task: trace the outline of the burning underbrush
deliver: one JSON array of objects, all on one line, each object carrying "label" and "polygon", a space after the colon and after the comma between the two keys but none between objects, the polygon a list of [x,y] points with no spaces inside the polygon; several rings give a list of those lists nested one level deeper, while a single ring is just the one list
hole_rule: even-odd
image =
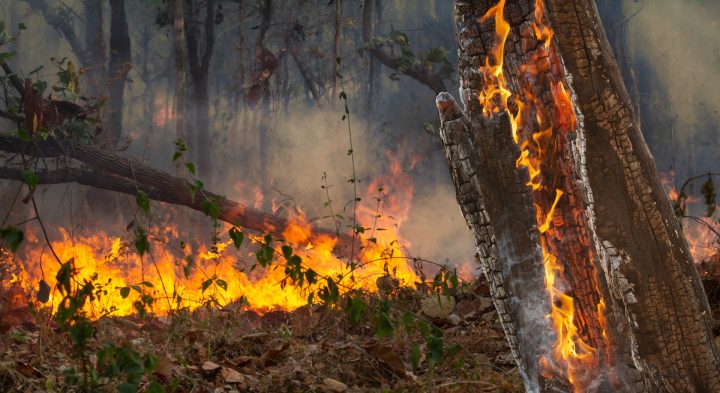
[{"label": "burning underbrush", "polygon": [[11,252],[0,248],[0,384],[21,391],[261,391],[375,391],[384,388],[424,391],[430,387],[445,391],[521,391],[521,385],[484,284],[467,285],[453,269],[408,256],[408,244],[399,233],[411,206],[413,186],[406,169],[393,160],[389,174],[370,183],[350,219],[334,213],[323,219],[341,232],[352,231],[351,244],[339,248],[337,237],[313,232],[319,218],[309,218],[297,207],[282,209],[273,203],[273,214],[282,210],[288,225],[272,235],[253,233],[212,218],[212,205],[200,219],[212,223],[209,233],[188,238],[196,218],[176,217],[174,208],[152,204],[139,194],[132,223],[117,231],[91,231],[57,226],[46,228],[39,220],[24,226]]},{"label": "burning underbrush", "polygon": [[[95,389],[115,391],[133,377],[139,391],[214,392],[239,391],[270,392],[278,391],[365,392],[390,389],[394,391],[497,392],[523,391],[522,383],[504,338],[486,286],[480,282],[458,288],[449,295],[440,295],[427,284],[412,288],[384,287],[379,295],[357,290],[342,296],[337,305],[305,305],[292,311],[271,311],[260,314],[235,301],[224,307],[205,307],[169,311],[168,316],[103,316],[92,322],[94,333],[84,349]],[[23,322],[1,337],[0,364],[0,384],[21,391],[70,391],[86,376],[78,368],[78,353],[71,348],[71,339],[58,328],[46,310],[28,312]],[[352,308],[362,298],[362,312]],[[127,371],[127,363],[136,365],[135,372]],[[119,372],[107,374],[113,366]]]}]

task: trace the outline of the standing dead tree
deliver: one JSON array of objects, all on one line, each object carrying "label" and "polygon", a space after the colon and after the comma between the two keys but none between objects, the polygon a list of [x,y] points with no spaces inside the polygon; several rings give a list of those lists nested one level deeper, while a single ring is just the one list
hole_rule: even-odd
[{"label": "standing dead tree", "polygon": [[457,198],[478,246],[478,259],[492,287],[494,301],[509,342],[529,391],[553,391],[704,392],[720,390],[720,360],[712,335],[713,324],[707,300],[677,220],[658,179],[657,173],[592,0],[457,0],[456,5],[462,108],[445,92],[436,98],[442,122],[442,138],[457,192]]}]

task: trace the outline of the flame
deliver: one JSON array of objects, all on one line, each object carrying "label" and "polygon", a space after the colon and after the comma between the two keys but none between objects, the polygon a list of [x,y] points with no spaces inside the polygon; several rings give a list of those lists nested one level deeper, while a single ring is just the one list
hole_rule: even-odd
[{"label": "flame", "polygon": [[[682,219],[681,222],[683,233],[695,263],[709,262],[720,259],[720,238],[715,232],[720,233],[720,219],[717,218],[718,213],[715,213],[714,217],[703,217],[706,213],[706,206],[704,202],[700,197],[687,193],[680,202],[687,215],[697,217],[697,219]],[[680,196],[675,184],[676,172],[671,170],[660,174],[660,179],[670,200],[673,201],[678,201]]]},{"label": "flame", "polygon": [[510,31],[510,25],[504,18],[504,10],[505,0],[500,0],[496,5],[488,10],[486,14],[477,21],[482,24],[488,20],[493,19],[496,27],[497,43],[490,51],[485,62],[485,66],[481,68],[484,78],[484,89],[480,94],[479,98],[484,110],[486,117],[491,113],[498,113],[506,108],[508,100],[512,94],[506,87],[503,68],[504,52],[504,46]]},{"label": "flame", "polygon": [[[191,245],[181,243],[178,228],[169,226],[154,226],[149,231],[151,250],[141,259],[135,251],[132,236],[114,237],[102,231],[91,234],[75,235],[62,228],[58,230],[60,239],[51,243],[61,262],[72,261],[78,280],[93,279],[96,284],[96,299],[86,304],[84,310],[92,318],[110,315],[122,316],[136,313],[135,301],[148,294],[155,299],[148,311],[163,315],[182,307],[193,309],[212,301],[224,306],[241,299],[252,309],[260,313],[272,310],[292,310],[307,304],[310,294],[324,285],[325,279],[312,287],[300,288],[288,281],[280,242],[276,242],[276,259],[271,267],[253,269],[255,253],[251,246],[236,250],[230,239],[222,239],[209,248],[198,241]],[[377,292],[376,278],[392,273],[405,286],[420,280],[405,257],[408,244],[401,236],[400,227],[407,220],[414,190],[411,177],[397,159],[391,159],[390,173],[371,182],[357,211],[358,224],[368,229],[357,241],[362,247],[361,255],[355,255],[355,268],[332,253],[336,242],[334,237],[317,235],[312,232],[312,226],[301,213],[291,218],[282,236],[302,259],[304,266],[311,268],[321,277],[343,278],[337,283],[341,293],[355,288]],[[37,290],[40,280],[44,280],[53,288],[60,265],[46,247],[45,242],[28,229],[22,251],[16,258],[21,270],[18,279],[30,291]],[[49,302],[55,308],[62,300],[60,294],[52,291]],[[227,285],[203,285],[213,278],[224,280]],[[131,288],[128,298],[123,298],[120,288]]]},{"label": "flame", "polygon": [[[552,45],[553,31],[545,21],[543,0],[535,1],[533,31],[540,46],[520,67],[521,93],[514,95],[508,90],[502,68],[505,44],[510,32],[510,26],[503,16],[504,0],[501,0],[477,21],[481,23],[494,19],[496,42],[486,58],[485,65],[480,68],[485,84],[478,97],[486,116],[504,110],[508,112],[513,140],[520,147],[520,154],[516,162],[516,167],[527,169],[529,177],[527,185],[532,191],[545,273],[545,285],[550,301],[551,308],[548,317],[557,336],[550,358],[544,357],[539,361],[547,373],[560,368],[576,391],[582,390],[581,376],[597,366],[596,349],[587,343],[578,328],[575,314],[576,310],[575,300],[569,293],[563,265],[548,242],[562,240],[562,214],[558,214],[558,205],[566,193],[562,188],[564,181],[548,170],[557,157],[558,141],[566,133],[575,131],[577,121],[573,104],[564,81],[560,78],[547,81],[541,80],[541,73],[556,71],[548,60],[549,55],[553,50]],[[602,329],[602,339],[608,341],[605,330],[604,301],[601,296],[597,305],[598,321]],[[544,82],[551,93],[553,102],[550,109],[539,97],[543,94]],[[508,100],[512,97],[517,109],[514,114],[508,106]],[[578,242],[580,239],[570,239],[566,242]],[[588,258],[592,258],[592,252],[588,251]]]},{"label": "flame", "polygon": [[154,102],[155,112],[151,115],[153,115],[153,125],[158,128],[163,127],[169,122],[176,120],[176,114],[175,110],[170,102],[169,104],[164,94],[158,93],[154,98]]}]

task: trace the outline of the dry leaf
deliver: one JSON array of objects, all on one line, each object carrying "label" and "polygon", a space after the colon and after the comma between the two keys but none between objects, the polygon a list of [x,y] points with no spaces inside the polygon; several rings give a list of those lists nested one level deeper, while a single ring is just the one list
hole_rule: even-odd
[{"label": "dry leaf", "polygon": [[202,370],[207,371],[214,371],[220,368],[221,366],[213,362],[209,361],[205,361],[201,366]]},{"label": "dry leaf", "polygon": [[288,348],[290,343],[286,342],[280,346],[276,348],[272,348],[266,351],[261,357],[257,359],[256,364],[257,368],[264,368],[269,365],[270,362],[274,362],[274,360]]},{"label": "dry leaf", "polygon": [[221,372],[220,372],[223,379],[226,383],[234,383],[243,384],[245,383],[245,379],[244,375],[237,371],[233,369],[225,367],[222,367]]},{"label": "dry leaf", "polygon": [[169,381],[173,376],[173,371],[176,367],[175,363],[166,356],[159,356],[157,366],[155,372],[158,376],[162,377],[164,380]]},{"label": "dry leaf", "polygon": [[346,391],[349,388],[345,384],[341,382],[331,378],[325,378],[324,380],[324,384],[325,388],[326,388],[332,392],[336,392],[338,393]]},{"label": "dry leaf", "polygon": [[406,368],[402,360],[395,352],[392,347],[378,343],[372,343],[364,347],[367,351],[389,366],[398,376],[406,376]]}]

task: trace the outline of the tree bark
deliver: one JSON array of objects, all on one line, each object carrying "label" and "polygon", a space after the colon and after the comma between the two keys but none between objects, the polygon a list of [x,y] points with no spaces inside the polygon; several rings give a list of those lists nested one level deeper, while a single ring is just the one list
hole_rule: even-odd
[{"label": "tree bark", "polygon": [[334,34],[333,45],[332,72],[331,80],[332,80],[332,97],[333,101],[337,96],[338,71],[339,73],[338,63],[340,56],[340,48],[342,29],[343,1],[341,0],[335,0]]},{"label": "tree bark", "polygon": [[[637,120],[592,0],[547,0],[539,14],[555,32],[549,41],[532,32],[538,13],[535,0],[511,0],[503,9],[510,27],[504,53],[504,77],[513,96],[497,113],[486,111],[479,98],[488,86],[482,67],[494,63],[493,52],[497,47],[496,23],[482,18],[497,2],[488,0],[458,0],[456,4],[461,90],[464,112],[446,92],[436,98],[442,121],[441,136],[456,187],[458,201],[478,246],[478,258],[491,286],[493,298],[509,342],[525,380],[527,391],[556,391],[703,392],[720,390],[720,360],[714,344],[709,306],[678,223],[658,179],[653,160],[642,137]],[[544,316],[559,307],[546,287],[548,253],[557,256],[563,296],[568,295],[578,342],[588,346],[581,361],[567,360],[564,366],[555,354],[559,327],[548,324]],[[529,176],[520,151],[543,157],[540,178],[563,191],[562,195],[534,188],[537,175]],[[529,107],[524,100],[532,100],[537,119],[520,117],[519,103]],[[559,87],[566,87],[570,109],[558,104]],[[550,142],[544,142],[539,131],[550,123]],[[515,139],[537,147],[535,154]],[[516,120],[524,121],[513,136]]]},{"label": "tree bark", "polygon": [[176,137],[179,140],[188,141],[188,126],[186,117],[187,75],[186,67],[187,61],[187,56],[185,48],[185,37],[184,8],[183,0],[173,0],[173,25],[172,32],[175,63],[175,97],[174,102]]},{"label": "tree bark", "polygon": [[126,79],[131,67],[131,43],[129,35],[124,0],[110,0],[111,14],[110,40],[109,81],[109,95],[108,102],[110,111],[108,124],[111,147],[116,148],[122,135],[123,113],[124,102],[123,97]]},{"label": "tree bark", "polygon": [[104,26],[103,3],[96,0],[85,0],[84,4],[85,18],[86,22],[85,27],[85,37],[84,56],[79,56],[83,67],[87,68],[87,92],[84,93],[92,97],[98,97],[104,94],[104,86],[106,78],[106,64],[107,60],[104,30]]}]

